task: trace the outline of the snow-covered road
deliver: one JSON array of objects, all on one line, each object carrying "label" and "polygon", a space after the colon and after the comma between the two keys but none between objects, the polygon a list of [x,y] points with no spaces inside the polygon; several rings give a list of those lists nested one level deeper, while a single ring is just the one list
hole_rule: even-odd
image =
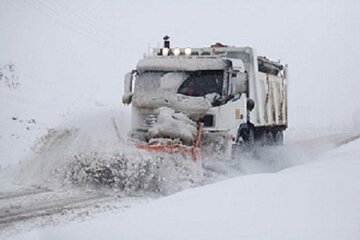
[{"label": "snow-covered road", "polygon": [[[326,138],[315,138],[316,145],[296,145],[304,149],[325,149],[325,146],[338,146],[318,152],[308,163],[297,166],[290,167],[274,173],[261,173],[246,175],[191,189],[163,198],[135,206],[136,200],[131,208],[124,208],[120,211],[113,209],[102,216],[95,217],[87,222],[73,221],[64,225],[40,228],[35,226],[29,233],[16,226],[19,235],[7,230],[5,235],[11,239],[117,239],[121,238],[126,239],[288,239],[358,239],[360,235],[360,177],[360,140],[354,140],[354,136],[346,135],[333,135]],[[294,152],[293,158],[304,157]],[[93,197],[98,194],[91,193],[87,195]],[[131,202],[127,201],[127,207]]]},{"label": "snow-covered road", "polygon": [[275,173],[257,174],[244,176],[213,184],[202,187],[192,189],[133,208],[123,213],[108,214],[84,223],[75,223],[62,227],[39,229],[23,235],[16,236],[12,239],[154,239],[360,239],[360,158],[360,141],[358,140],[321,156],[317,162],[291,168]]}]

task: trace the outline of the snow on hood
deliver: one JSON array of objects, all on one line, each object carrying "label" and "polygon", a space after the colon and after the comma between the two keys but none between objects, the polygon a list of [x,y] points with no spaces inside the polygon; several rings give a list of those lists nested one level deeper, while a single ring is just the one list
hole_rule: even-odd
[{"label": "snow on hood", "polygon": [[139,107],[137,108],[156,109],[162,107],[169,107],[173,108],[177,112],[182,112],[193,119],[196,120],[200,118],[212,107],[211,103],[207,97],[193,97],[187,96],[180,94],[175,94],[168,91],[163,91],[159,90],[155,93],[150,93],[146,95],[138,95],[134,96],[133,101],[134,106]]}]

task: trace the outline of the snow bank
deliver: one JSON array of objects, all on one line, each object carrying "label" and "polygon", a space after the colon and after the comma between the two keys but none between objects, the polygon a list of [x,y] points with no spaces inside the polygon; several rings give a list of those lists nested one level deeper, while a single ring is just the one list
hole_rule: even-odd
[{"label": "snow bank", "polygon": [[126,212],[103,216],[86,223],[74,223],[65,227],[49,228],[36,231],[14,237],[13,239],[84,239],[88,240],[95,239],[206,239],[334,239],[360,239],[360,188],[359,184],[360,180],[360,139],[328,154],[321,161],[292,168],[273,174],[257,174],[240,177],[199,188],[189,190],[131,209]]}]

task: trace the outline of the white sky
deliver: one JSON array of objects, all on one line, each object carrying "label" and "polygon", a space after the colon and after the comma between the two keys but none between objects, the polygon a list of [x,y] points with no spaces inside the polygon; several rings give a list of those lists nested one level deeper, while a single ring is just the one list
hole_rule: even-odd
[{"label": "white sky", "polygon": [[260,55],[264,55],[288,63],[290,67],[289,99],[290,125],[297,126],[304,124],[311,124],[329,126],[354,126],[353,117],[360,114],[360,98],[358,93],[360,85],[360,1],[356,0],[330,1],[301,0],[295,1],[141,1],[109,1],[92,0],[88,1],[54,0],[0,0],[0,63],[11,61],[17,65],[21,83],[24,88],[41,88],[54,94],[72,96],[89,94],[106,102],[118,102],[120,107],[123,75],[134,67],[143,53],[147,51],[148,45],[157,46],[165,34],[171,35],[172,46],[207,46],[217,41],[227,44],[240,46],[249,45],[255,47]]}]

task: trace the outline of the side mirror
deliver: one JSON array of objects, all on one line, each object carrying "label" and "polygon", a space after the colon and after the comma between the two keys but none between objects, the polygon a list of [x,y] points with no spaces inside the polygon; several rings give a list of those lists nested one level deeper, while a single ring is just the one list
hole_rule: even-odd
[{"label": "side mirror", "polygon": [[246,92],[247,90],[247,73],[236,72],[232,72],[231,75],[231,95],[235,96],[235,95]]},{"label": "side mirror", "polygon": [[122,98],[123,105],[124,104],[130,104],[132,100],[133,92],[132,94],[133,82],[133,75],[134,71],[130,72],[129,71],[126,75],[125,73],[124,88],[124,92]]}]

